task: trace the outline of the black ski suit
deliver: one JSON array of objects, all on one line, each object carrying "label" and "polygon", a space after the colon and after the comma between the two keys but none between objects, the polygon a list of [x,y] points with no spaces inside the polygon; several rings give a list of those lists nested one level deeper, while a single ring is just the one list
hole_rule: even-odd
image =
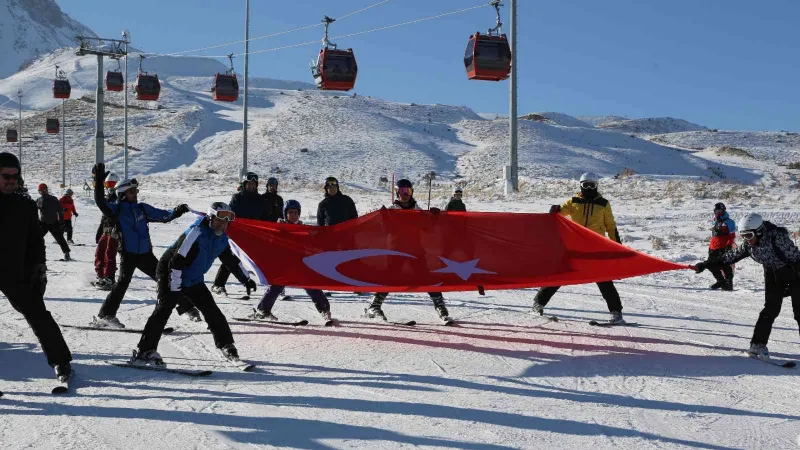
[{"label": "black ski suit", "polygon": [[455,211],[466,212],[466,207],[462,200],[454,198],[451,198],[451,199],[446,206],[444,210],[447,211]]},{"label": "black ski suit", "polygon": [[32,200],[16,194],[0,194],[0,258],[0,291],[7,297],[13,308],[23,315],[36,336],[51,366],[66,364],[73,359],[59,327],[47,309],[44,302],[44,294],[46,287],[45,247],[43,238],[40,233],[36,206]]},{"label": "black ski suit", "polygon": [[267,192],[261,195],[265,200],[270,208],[270,212],[269,216],[267,220],[270,222],[276,222],[280,219],[284,219],[283,215],[283,211],[284,201],[282,197],[276,193],[274,194]]},{"label": "black ski suit", "polygon": [[751,245],[746,241],[740,246],[725,253],[720,257],[702,262],[696,266],[700,272],[706,268],[718,267],[722,265],[729,265],[750,257],[755,261],[764,266],[765,298],[765,303],[755,326],[751,343],[767,345],[775,318],[780,314],[783,298],[787,291],[791,298],[794,316],[800,330],[800,276],[798,272],[800,268],[800,252],[791,239],[786,228],[778,227],[770,222],[764,221],[764,230],[756,245]]},{"label": "black ski suit", "polygon": [[317,219],[318,226],[332,226],[358,217],[358,215],[354,202],[349,196],[345,195],[340,191],[337,191],[337,194],[332,196],[326,193],[324,199],[318,204]]},{"label": "black ski suit", "polygon": [[40,212],[40,224],[39,222],[40,234],[44,237],[48,232],[53,236],[64,254],[70,253],[70,249],[64,237],[62,228],[60,223],[63,218],[63,208],[56,197],[49,194],[44,194],[35,202]]},{"label": "black ski suit", "polygon": [[[229,205],[238,218],[269,221],[274,214],[271,204],[262,195],[255,192],[250,192],[243,190],[233,195]],[[219,268],[214,281],[214,286],[225,287],[231,273],[224,264]],[[282,215],[282,205],[278,209]]]}]

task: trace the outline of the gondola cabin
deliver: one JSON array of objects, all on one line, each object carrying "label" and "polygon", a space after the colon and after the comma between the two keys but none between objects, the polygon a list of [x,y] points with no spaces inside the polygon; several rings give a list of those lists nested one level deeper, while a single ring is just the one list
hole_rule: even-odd
[{"label": "gondola cabin", "polygon": [[511,53],[509,44],[505,34],[497,36],[483,35],[479,33],[475,33],[469,40],[465,51],[464,62],[468,77],[471,80],[501,81],[507,79],[509,75],[511,67]]},{"label": "gondola cabin", "polygon": [[56,78],[53,83],[53,92],[54,98],[61,99],[66,99],[70,98],[71,91],[71,87],[69,81],[65,78]]},{"label": "gondola cabin", "polygon": [[322,90],[327,90],[348,91],[353,89],[356,81],[358,69],[355,57],[353,53],[352,49],[342,50],[336,50],[328,48],[324,48],[320,52],[314,72],[314,76],[317,87]]},{"label": "gondola cabin", "polygon": [[213,98],[215,101],[230,102],[234,102],[238,99],[239,93],[239,84],[236,75],[232,75],[216,73],[213,89]]},{"label": "gondola cabin", "polygon": [[161,88],[159,80],[157,75],[150,75],[145,73],[141,73],[137,76],[135,90],[137,100],[153,101],[158,100]]},{"label": "gondola cabin", "polygon": [[49,134],[57,134],[59,133],[60,125],[59,120],[54,118],[48,118],[46,121],[46,132]]},{"label": "gondola cabin", "polygon": [[6,139],[8,143],[16,143],[18,140],[18,134],[17,130],[12,129],[8,129],[6,133]]},{"label": "gondola cabin", "polygon": [[117,71],[107,71],[105,79],[106,89],[108,91],[119,92],[123,90],[124,86],[124,79],[122,73]]}]

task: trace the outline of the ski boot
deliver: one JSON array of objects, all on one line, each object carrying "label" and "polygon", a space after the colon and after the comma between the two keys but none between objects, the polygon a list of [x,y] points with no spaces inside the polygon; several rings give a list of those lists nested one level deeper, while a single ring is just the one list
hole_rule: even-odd
[{"label": "ski boot", "polygon": [[230,361],[235,362],[239,361],[239,356],[238,351],[233,344],[229,344],[219,349],[223,357]]},{"label": "ski boot", "polygon": [[543,316],[544,306],[538,303],[539,302],[534,302],[533,304],[531,313],[536,315]]},{"label": "ski boot", "polygon": [[219,286],[215,285],[213,286],[212,286],[211,290],[214,294],[228,296],[225,286]]},{"label": "ski boot", "polygon": [[272,321],[278,321],[279,319],[270,312],[272,311],[266,311],[259,309],[254,309],[253,315],[252,316],[254,319]]},{"label": "ski boot", "polygon": [[70,252],[65,252],[64,255],[63,261],[70,261],[72,260],[70,256]]},{"label": "ski boot", "polygon": [[326,323],[331,322],[333,322],[332,316],[330,312],[331,311],[324,311],[320,313],[323,319]]},{"label": "ski boot", "polygon": [[372,305],[372,304],[366,308],[365,307],[364,313],[364,317],[372,319],[380,319],[386,321],[387,319],[385,315],[382,310],[380,305]]},{"label": "ski boot", "polygon": [[733,291],[732,279],[728,279],[724,281],[722,287],[721,285],[721,290],[724,291]]},{"label": "ski boot", "polygon": [[441,321],[448,325],[453,320],[449,317],[449,313],[446,307],[445,302],[443,297],[440,293],[439,295],[433,296],[432,297],[433,304]]},{"label": "ski boot", "polygon": [[148,366],[156,368],[166,368],[166,364],[156,350],[134,350],[131,358],[128,364],[139,366]]},{"label": "ski boot", "polygon": [[723,288],[725,284],[725,280],[720,280],[722,281],[718,281],[711,285],[710,288],[712,290],[717,290]]},{"label": "ski boot", "polygon": [[192,307],[192,308],[188,310],[181,315],[183,317],[187,320],[194,322],[200,322],[204,321],[199,311],[196,307]]},{"label": "ski boot", "polygon": [[611,311],[610,314],[610,318],[609,323],[612,324],[624,324],[625,322],[621,311]]},{"label": "ski boot", "polygon": [[63,364],[59,364],[54,366],[56,377],[59,382],[65,382],[69,380],[72,376],[73,370],[70,363]]},{"label": "ski boot", "polygon": [[748,354],[752,357],[762,359],[769,359],[770,355],[766,344],[751,343],[751,344],[748,350]]},{"label": "ski boot", "polygon": [[120,322],[115,316],[109,316],[102,318],[95,316],[93,316],[90,326],[100,328],[113,328],[122,329],[126,326]]}]

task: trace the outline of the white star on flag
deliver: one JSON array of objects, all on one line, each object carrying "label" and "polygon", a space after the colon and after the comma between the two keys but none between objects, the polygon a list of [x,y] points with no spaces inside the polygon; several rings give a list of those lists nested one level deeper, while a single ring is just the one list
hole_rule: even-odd
[{"label": "white star on flag", "polygon": [[448,267],[446,267],[432,271],[434,273],[451,273],[455,274],[463,280],[466,281],[474,274],[497,274],[497,273],[478,268],[477,265],[480,258],[464,262],[458,262],[442,257],[438,258]]}]

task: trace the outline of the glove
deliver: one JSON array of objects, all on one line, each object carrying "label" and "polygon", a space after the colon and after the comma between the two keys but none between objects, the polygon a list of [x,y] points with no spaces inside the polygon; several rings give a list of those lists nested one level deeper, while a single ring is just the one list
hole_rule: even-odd
[{"label": "glove", "polygon": [[76,217],[79,217],[79,214],[76,212],[75,212],[72,214]]},{"label": "glove", "polygon": [[551,214],[555,214],[560,213],[561,209],[561,206],[559,205],[552,205],[550,208],[549,213]]},{"label": "glove", "polygon": [[428,210],[434,214],[437,214],[441,212],[442,211],[438,208],[436,207],[432,207]]},{"label": "glove", "polygon": [[617,243],[622,244],[621,236],[620,235],[618,229],[615,229],[614,232],[614,239]]},{"label": "glove", "polygon": [[696,273],[702,273],[707,267],[707,263],[705,262],[700,262],[694,266],[694,269]]},{"label": "glove", "polygon": [[249,296],[251,291],[256,293],[257,288],[257,284],[252,279],[248,279],[244,284],[247,290],[247,295]]},{"label": "glove", "polygon": [[47,284],[47,273],[46,275],[47,268],[44,263],[40,263],[33,266],[32,270],[31,277],[30,285],[31,291],[43,297],[45,293]]},{"label": "glove", "polygon": [[175,208],[175,212],[178,217],[179,217],[186,213],[190,211],[190,210],[189,206],[185,204],[182,204]]},{"label": "glove", "polygon": [[94,171],[96,174],[96,182],[103,183],[110,172],[111,171],[105,171],[105,165],[102,163],[97,163],[94,167]]}]

